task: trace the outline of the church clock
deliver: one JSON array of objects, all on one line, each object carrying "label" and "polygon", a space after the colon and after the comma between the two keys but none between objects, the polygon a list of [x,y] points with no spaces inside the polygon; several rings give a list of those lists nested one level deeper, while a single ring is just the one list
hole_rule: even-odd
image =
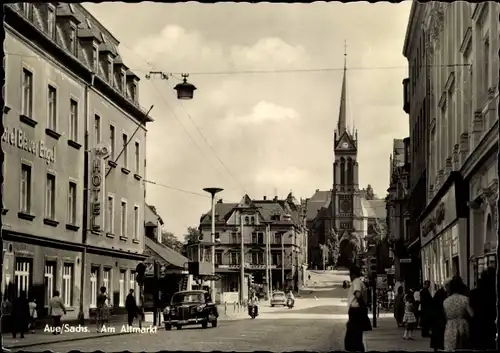
[{"label": "church clock", "polygon": [[346,142],[343,142],[341,145],[342,148],[347,149],[349,146],[350,145]]}]

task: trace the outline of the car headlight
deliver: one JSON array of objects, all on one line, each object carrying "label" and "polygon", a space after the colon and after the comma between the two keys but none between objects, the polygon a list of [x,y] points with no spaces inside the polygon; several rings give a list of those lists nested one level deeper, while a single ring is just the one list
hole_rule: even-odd
[{"label": "car headlight", "polygon": [[168,315],[170,312],[171,311],[169,307],[166,307],[163,312],[165,314],[163,315]]},{"label": "car headlight", "polygon": [[202,312],[204,308],[204,305],[201,305],[197,307],[197,311],[200,312]]}]

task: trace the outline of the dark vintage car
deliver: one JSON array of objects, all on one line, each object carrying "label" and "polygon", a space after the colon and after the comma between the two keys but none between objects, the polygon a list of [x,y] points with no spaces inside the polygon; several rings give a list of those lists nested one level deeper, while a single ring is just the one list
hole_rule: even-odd
[{"label": "dark vintage car", "polygon": [[209,323],[213,327],[217,327],[218,313],[217,307],[213,302],[208,292],[204,290],[193,290],[191,291],[183,291],[175,293],[172,297],[170,305],[165,308],[163,312],[164,322],[166,330],[171,330],[172,326],[176,326],[177,329],[181,329],[184,326],[188,325],[201,324],[202,328],[207,328]]}]

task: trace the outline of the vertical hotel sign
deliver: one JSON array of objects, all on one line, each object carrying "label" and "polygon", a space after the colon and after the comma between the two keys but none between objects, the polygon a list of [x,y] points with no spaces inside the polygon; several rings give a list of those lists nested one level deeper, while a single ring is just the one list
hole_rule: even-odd
[{"label": "vertical hotel sign", "polygon": [[104,231],[104,216],[105,194],[105,160],[109,153],[109,148],[102,146],[98,146],[97,148],[93,149],[91,153],[90,176],[90,204],[91,226],[91,230],[94,232],[100,232]]}]

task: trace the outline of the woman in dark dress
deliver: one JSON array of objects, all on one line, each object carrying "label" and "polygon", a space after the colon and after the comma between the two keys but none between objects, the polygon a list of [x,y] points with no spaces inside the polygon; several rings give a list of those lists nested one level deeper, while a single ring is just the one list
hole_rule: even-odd
[{"label": "woman in dark dress", "polygon": [[395,297],[394,304],[394,316],[398,327],[402,327],[403,325],[404,310],[405,306],[404,297],[404,290],[402,286],[398,286],[397,293]]},{"label": "woman in dark dress", "polygon": [[19,296],[14,302],[12,308],[12,316],[13,322],[12,333],[12,337],[16,339],[17,333],[20,333],[20,337],[24,339],[24,335],[28,330],[29,321],[30,317],[29,304],[25,291],[22,291]]},{"label": "woman in dark dress", "polygon": [[429,332],[432,319],[433,303],[433,299],[431,294],[429,290],[430,285],[430,281],[425,281],[423,289],[420,292],[420,304],[421,308],[420,313],[420,324],[422,337],[429,337]]},{"label": "woman in dark dress", "polygon": [[469,301],[473,314],[473,316],[470,321],[471,339],[471,349],[478,350],[495,350],[496,326],[495,322],[496,318],[496,293],[495,282],[496,278],[495,269],[489,268],[482,273],[478,282],[478,286],[470,292]]},{"label": "woman in dark dress", "polygon": [[444,335],[446,324],[446,317],[443,304],[447,296],[446,290],[442,286],[435,294],[433,298],[433,307],[431,320],[430,324],[431,334],[430,347],[435,350],[433,351],[444,350]]}]

